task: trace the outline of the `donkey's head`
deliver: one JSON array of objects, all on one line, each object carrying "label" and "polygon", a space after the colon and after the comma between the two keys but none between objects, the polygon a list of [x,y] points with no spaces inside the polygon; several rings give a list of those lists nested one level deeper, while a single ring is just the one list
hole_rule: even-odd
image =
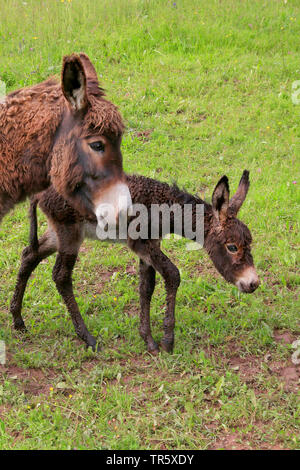
[{"label": "donkey's head", "polygon": [[253,259],[251,253],[251,245],[252,239],[251,234],[246,225],[236,218],[236,216],[246,197],[249,187],[249,172],[245,170],[240,181],[237,191],[233,197],[229,200],[229,191],[228,178],[224,175],[215,187],[212,198],[212,210],[208,232],[205,238],[205,247],[214,264],[217,269],[227,281],[236,285],[240,291],[247,293],[252,293],[259,286],[259,280],[253,263]]},{"label": "donkey's head", "polygon": [[51,179],[56,191],[63,196],[83,215],[99,214],[99,208],[103,202],[111,204],[114,210],[114,215],[117,219],[120,210],[126,210],[131,204],[130,194],[124,176],[122,162],[122,155],[120,147],[124,126],[121,115],[113,104],[104,98],[104,92],[99,86],[97,75],[93,65],[85,54],[65,56],[63,61],[61,85],[65,103],[62,121],[58,130],[52,153]]}]

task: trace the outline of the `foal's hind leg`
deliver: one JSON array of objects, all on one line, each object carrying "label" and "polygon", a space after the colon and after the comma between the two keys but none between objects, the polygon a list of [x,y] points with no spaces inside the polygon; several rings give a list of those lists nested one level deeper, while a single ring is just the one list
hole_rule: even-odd
[{"label": "foal's hind leg", "polygon": [[61,226],[57,232],[60,246],[53,272],[53,279],[59,292],[63,298],[71,317],[77,335],[85,342],[88,347],[91,346],[94,352],[96,349],[97,341],[89,332],[80,313],[73,291],[72,280],[72,272],[77,259],[78,252],[82,241],[82,236],[79,232],[77,227],[73,225],[69,226]]},{"label": "foal's hind leg", "polygon": [[140,303],[140,326],[139,331],[141,336],[147,345],[147,349],[150,353],[154,354],[158,352],[159,348],[157,344],[154,340],[151,333],[150,318],[150,305],[152,296],[155,286],[155,271],[153,267],[140,259],[140,281],[139,285]]},{"label": "foal's hind leg", "polygon": [[10,311],[13,317],[14,325],[15,328],[21,330],[26,328],[21,314],[22,304],[24,294],[28,280],[31,274],[41,261],[49,256],[57,250],[57,243],[55,233],[49,229],[48,229],[38,242],[38,249],[33,249],[30,245],[23,250],[21,266],[18,273],[17,281],[10,307]]}]

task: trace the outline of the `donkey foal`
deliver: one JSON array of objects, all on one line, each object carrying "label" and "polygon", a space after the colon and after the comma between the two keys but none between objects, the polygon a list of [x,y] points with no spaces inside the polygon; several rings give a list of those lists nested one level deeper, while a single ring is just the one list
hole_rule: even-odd
[{"label": "donkey foal", "polygon": [[[134,204],[143,204],[150,211],[152,204],[181,205],[192,204],[192,224],[195,231],[197,212],[195,207],[199,204],[204,204],[204,246],[218,271],[227,281],[236,285],[242,292],[251,293],[259,286],[259,280],[254,267],[251,252],[251,235],[249,229],[235,217],[246,196],[249,186],[249,173],[245,169],[236,194],[229,201],[229,189],[227,176],[222,177],[214,189],[211,205],[173,186],[146,177],[134,175],[125,177]],[[53,271],[53,278],[71,316],[76,332],[85,343],[95,349],[96,340],[88,331],[81,316],[73,293],[72,282],[72,271],[75,264],[80,246],[85,237],[96,239],[97,222],[87,220],[82,216],[57,194],[54,188],[50,188],[37,196],[31,201],[31,224],[30,245],[23,251],[22,263],[10,309],[15,323],[23,322],[21,315],[22,301],[29,276],[42,259],[57,251],[58,253]],[[163,326],[165,331],[160,347],[171,353],[174,345],[175,307],[176,295],[180,282],[179,270],[160,249],[160,239],[132,239],[127,237],[127,245],[140,257],[140,281],[139,285],[140,301],[140,334],[147,346],[149,352],[156,353],[160,349],[151,334],[150,319],[150,304],[155,285],[156,270],[164,279],[167,297],[167,305]],[[41,239],[37,240],[37,228],[36,209],[37,203],[48,218],[48,229]],[[176,226],[173,215],[170,226],[170,233],[175,233]],[[149,219],[149,233],[151,233],[151,219]],[[163,236],[161,226],[159,236]]]}]

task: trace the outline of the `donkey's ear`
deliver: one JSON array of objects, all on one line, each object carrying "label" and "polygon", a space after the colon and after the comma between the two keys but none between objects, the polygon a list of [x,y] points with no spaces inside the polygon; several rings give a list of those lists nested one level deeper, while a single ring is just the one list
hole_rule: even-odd
[{"label": "donkey's ear", "polygon": [[212,198],[212,206],[213,212],[215,216],[221,223],[225,221],[227,217],[227,213],[229,202],[229,187],[228,180],[227,176],[223,176],[219,181],[216,186],[213,193]]},{"label": "donkey's ear", "polygon": [[78,55],[74,54],[70,56],[65,56],[63,60],[62,75],[62,90],[65,97],[69,103],[73,111],[79,111],[84,110],[87,106],[88,102],[87,95],[87,80],[83,63]]},{"label": "donkey's ear", "polygon": [[249,176],[249,172],[248,170],[244,170],[237,190],[233,197],[231,199],[229,203],[229,209],[231,214],[235,216],[236,216],[245,199],[250,185]]},{"label": "donkey's ear", "polygon": [[93,64],[89,58],[85,53],[79,53],[79,56],[84,68],[87,80],[92,80],[99,84],[98,80],[97,73]]}]

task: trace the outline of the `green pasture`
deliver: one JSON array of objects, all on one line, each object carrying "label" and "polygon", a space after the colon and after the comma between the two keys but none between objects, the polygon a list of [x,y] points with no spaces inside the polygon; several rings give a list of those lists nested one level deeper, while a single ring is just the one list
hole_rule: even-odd
[{"label": "green pasture", "polygon": [[[5,217],[0,228],[0,339],[6,343],[6,363],[0,367],[0,449],[300,449],[300,366],[292,363],[293,343],[300,334],[299,281],[300,90],[300,0],[177,0],[63,0],[0,0],[0,80],[6,84],[7,92],[37,83],[52,75],[60,75],[62,55],[82,51],[91,57],[109,99],[118,106],[127,124],[122,146],[125,170],[176,184],[209,200],[216,182],[225,173],[234,192],[243,170],[250,170],[251,187],[239,216],[252,232],[254,260],[262,284],[253,295],[241,294],[217,273],[204,250],[187,251],[186,240],[163,240],[163,249],[179,268],[182,280],[177,297],[174,353],[149,356],[138,333],[139,313],[137,259],[126,247],[89,241],[84,243],[74,273],[74,284],[77,300],[86,323],[93,334],[102,338],[102,352],[94,354],[78,341],[68,314],[51,278],[54,256],[41,264],[31,278],[25,297],[23,312],[28,331],[24,335],[13,331],[9,308],[23,247],[28,243],[28,201],[18,206]],[[161,339],[165,300],[164,284],[158,276],[151,314],[154,338]],[[39,213],[39,234],[46,228],[45,218]]]}]

